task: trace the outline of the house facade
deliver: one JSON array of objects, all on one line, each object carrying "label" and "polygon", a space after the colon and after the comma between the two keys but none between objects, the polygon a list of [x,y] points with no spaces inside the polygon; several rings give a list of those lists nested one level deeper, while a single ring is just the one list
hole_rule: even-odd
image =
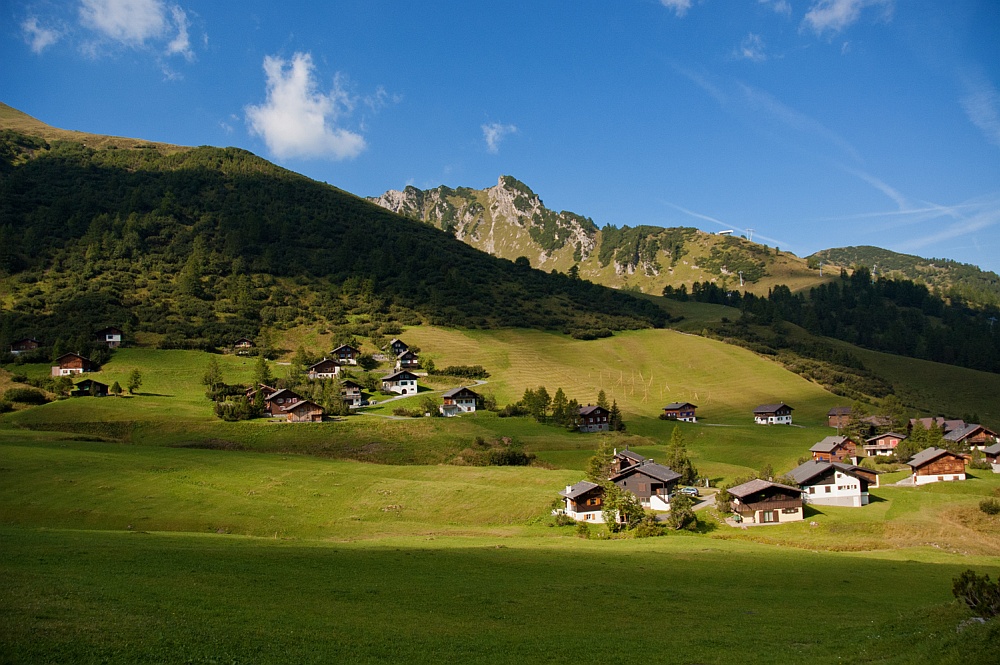
[{"label": "house facade", "polygon": [[983,453],[986,460],[992,465],[992,469],[994,473],[1000,473],[1000,443],[999,443],[983,448]]},{"label": "house facade", "polygon": [[866,440],[863,446],[866,455],[871,456],[890,456],[895,454],[895,450],[899,443],[907,438],[906,436],[895,432],[888,432],[883,434],[871,437]]},{"label": "house facade", "polygon": [[697,406],[687,402],[683,403],[676,402],[666,405],[663,409],[662,417],[669,420],[677,420],[685,422],[697,422],[696,413]]},{"label": "house facade", "polygon": [[610,430],[610,414],[608,410],[600,406],[594,405],[588,405],[579,409],[579,420],[578,429],[582,432],[606,432]]},{"label": "house facade", "polygon": [[810,452],[814,461],[831,462],[842,462],[846,460],[856,459],[858,455],[858,450],[862,448],[858,443],[851,438],[846,436],[828,436],[821,441],[815,444],[810,448]]},{"label": "house facade", "polygon": [[801,488],[803,499],[810,504],[854,507],[860,507],[870,503],[869,486],[869,473],[859,473],[860,466],[811,460],[787,473]]},{"label": "house facade", "polygon": [[797,488],[758,479],[756,479],[729,489],[728,493],[732,496],[731,507],[742,521],[758,524],[775,524],[802,520],[804,516],[802,492]]},{"label": "house facade", "polygon": [[307,368],[307,376],[311,379],[327,379],[334,378],[340,373],[340,366],[337,360],[325,358],[320,361],[312,365]]},{"label": "house facade", "polygon": [[286,414],[288,422],[322,422],[324,409],[310,400],[300,400],[282,408],[282,412]]},{"label": "house facade", "polygon": [[849,426],[852,414],[852,409],[848,406],[839,406],[831,408],[828,412],[828,427],[839,428]]},{"label": "house facade", "polygon": [[601,486],[589,481],[583,480],[571,486],[566,486],[565,491],[559,493],[564,500],[563,513],[578,521],[586,521],[598,523],[604,523],[602,511],[604,491]]},{"label": "house facade", "polygon": [[460,387],[445,391],[442,395],[443,403],[439,408],[440,413],[447,417],[455,416],[464,413],[474,413],[476,410],[476,405],[480,397],[477,393],[466,387]]},{"label": "house facade", "polygon": [[414,369],[419,368],[420,364],[417,354],[409,350],[405,350],[397,356],[396,365],[396,369]]},{"label": "house facade", "polygon": [[966,424],[964,427],[950,431],[943,436],[944,440],[953,443],[963,444],[967,446],[971,449],[982,449],[992,444],[1000,442],[997,434],[991,430],[979,424]]},{"label": "house facade", "polygon": [[644,463],[648,460],[643,456],[631,451],[627,448],[620,451],[615,448],[611,463],[611,476],[619,474],[629,467]]},{"label": "house facade", "polygon": [[665,466],[646,460],[643,463],[631,465],[609,479],[619,487],[630,492],[638,498],[641,505],[645,508],[657,511],[670,511],[670,498],[680,479],[680,474]]},{"label": "house facade", "polygon": [[98,342],[106,344],[110,348],[117,348],[121,345],[122,339],[122,331],[115,327],[108,327],[101,330],[96,333],[96,338]]},{"label": "house facade", "polygon": [[756,424],[767,425],[791,425],[793,408],[781,402],[776,404],[767,404],[759,406],[753,410],[754,420]]},{"label": "house facade", "polygon": [[291,406],[303,400],[301,396],[293,391],[288,389],[280,389],[264,397],[264,410],[272,416],[278,416],[287,414],[286,408]]},{"label": "house facade", "polygon": [[51,376],[67,376],[93,371],[93,363],[88,359],[76,353],[66,353],[56,359],[56,365],[51,368]]},{"label": "house facade", "polygon": [[109,395],[109,385],[90,379],[85,379],[76,383],[70,395],[76,397],[87,396],[104,397]]},{"label": "house facade", "polygon": [[32,338],[26,338],[13,342],[10,346],[10,353],[16,355],[33,351],[41,347],[41,343]]},{"label": "house facade", "polygon": [[392,355],[398,358],[399,354],[400,354],[409,349],[408,345],[400,339],[393,338],[389,343],[388,349],[389,349]]},{"label": "house facade", "polygon": [[353,380],[348,379],[341,382],[341,394],[343,402],[352,408],[361,407],[362,397],[362,386]]},{"label": "house facade", "polygon": [[410,371],[404,370],[400,370],[387,376],[382,379],[382,386],[384,391],[399,394],[416,394],[418,390],[417,382],[418,377]]},{"label": "house facade", "polygon": [[234,352],[238,355],[248,355],[251,349],[255,347],[255,343],[251,339],[243,337],[236,340],[233,345]]},{"label": "house facade", "polygon": [[331,356],[342,365],[357,365],[360,352],[361,351],[349,345],[341,345],[332,351]]},{"label": "house facade", "polygon": [[918,485],[946,481],[957,481],[966,479],[965,469],[966,461],[962,456],[946,450],[930,447],[915,455],[907,464],[911,469],[912,473],[911,480],[914,485]]}]

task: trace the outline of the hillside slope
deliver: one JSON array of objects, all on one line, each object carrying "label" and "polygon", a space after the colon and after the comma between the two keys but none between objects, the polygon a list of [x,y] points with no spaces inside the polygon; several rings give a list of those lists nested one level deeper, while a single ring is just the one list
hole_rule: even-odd
[{"label": "hillside slope", "polygon": [[797,291],[824,282],[818,270],[809,268],[805,260],[738,237],[710,234],[689,227],[665,228],[656,226],[618,227],[609,224],[599,228],[590,218],[569,211],[551,211],[527,185],[507,175],[500,177],[496,186],[480,190],[442,186],[424,191],[411,186],[401,191],[390,190],[381,196],[368,199],[385,208],[453,234],[456,238],[488,253],[513,260],[519,257],[527,257],[533,267],[567,273],[575,269],[580,277],[604,285],[659,295],[667,284],[674,288],[708,280],[726,287],[766,294],[769,288],[782,283]]}]

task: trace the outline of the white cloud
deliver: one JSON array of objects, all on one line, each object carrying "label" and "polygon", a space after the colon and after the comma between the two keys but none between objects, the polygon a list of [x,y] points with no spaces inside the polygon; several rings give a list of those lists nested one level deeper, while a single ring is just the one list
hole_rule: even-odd
[{"label": "white cloud", "polygon": [[768,6],[776,13],[787,16],[791,16],[792,9],[788,0],[758,0],[759,3]]},{"label": "white cloud", "polygon": [[888,18],[892,12],[894,0],[817,0],[811,7],[803,19],[803,25],[807,25],[818,34],[822,34],[827,31],[837,33],[856,22],[866,7],[883,7],[883,16]]},{"label": "white cloud", "polygon": [[353,98],[343,89],[339,73],[330,91],[325,93],[318,90],[311,55],[307,53],[294,53],[291,63],[279,57],[265,56],[263,64],[267,80],[267,98],[264,104],[246,106],[245,113],[251,134],[259,136],[265,141],[270,152],[279,158],[326,158],[338,160],[354,158],[366,148],[366,141],[361,135],[338,126],[339,119],[353,110]]},{"label": "white cloud", "polygon": [[82,0],[79,11],[82,24],[113,40],[134,46],[141,45],[148,40],[161,37],[166,31],[168,25],[164,4],[158,0]]},{"label": "white cloud", "polygon": [[685,15],[687,11],[691,6],[693,0],[660,0],[662,5],[666,8],[674,10],[677,16],[681,17]]},{"label": "white cloud", "polygon": [[967,93],[961,100],[962,107],[970,121],[983,132],[989,142],[1000,147],[1000,92],[987,80],[981,76],[966,76],[963,81]]},{"label": "white cloud", "polygon": [[742,41],[736,53],[737,57],[750,60],[756,62],[760,62],[767,59],[764,42],[760,35],[753,33],[749,33]]},{"label": "white cloud", "polygon": [[61,33],[54,29],[42,27],[36,17],[30,17],[21,23],[21,27],[25,38],[34,53],[40,53],[50,46],[56,43],[61,38]]},{"label": "white cloud", "polygon": [[193,60],[194,54],[191,48],[189,36],[188,32],[189,24],[187,16],[183,9],[176,5],[171,8],[171,13],[177,30],[177,34],[167,46],[166,54],[171,55],[178,54],[183,56],[189,61]]},{"label": "white cloud", "polygon": [[495,154],[499,152],[499,144],[506,136],[518,132],[517,127],[513,125],[505,125],[501,123],[496,122],[488,124],[481,125],[488,152]]},{"label": "white cloud", "polygon": [[[725,230],[732,230],[739,231],[748,236],[751,235],[750,230],[732,225],[710,216],[690,210],[669,202],[663,201],[664,204],[694,218],[711,222],[721,227]],[[766,236],[753,229],[752,236],[765,241],[772,243],[776,246],[784,246],[791,249],[791,245],[780,240]]]},{"label": "white cloud", "polygon": [[[1000,201],[995,198],[987,198],[969,202],[962,207],[972,207],[972,213],[960,215],[957,220],[946,226],[935,224],[935,230],[927,235],[902,242],[899,246],[902,251],[914,251],[929,247],[934,247],[970,234],[987,229],[1000,224]],[[942,208],[942,216],[947,212],[954,212],[959,206]]]}]

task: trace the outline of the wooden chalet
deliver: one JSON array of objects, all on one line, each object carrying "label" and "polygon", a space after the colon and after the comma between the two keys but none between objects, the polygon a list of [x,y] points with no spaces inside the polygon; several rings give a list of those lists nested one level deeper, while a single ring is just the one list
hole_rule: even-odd
[{"label": "wooden chalet", "polygon": [[123,333],[122,330],[116,327],[108,327],[96,332],[96,340],[100,343],[106,344],[110,348],[117,348],[121,346]]},{"label": "wooden chalet", "polygon": [[759,479],[755,479],[727,490],[732,497],[731,508],[739,516],[739,520],[757,524],[774,524],[802,520],[804,516],[801,489]]},{"label": "wooden chalet", "polygon": [[407,344],[401,340],[394,338],[389,342],[388,349],[393,356],[397,357],[403,352],[408,350],[409,348]]},{"label": "wooden chalet", "polygon": [[792,424],[792,414],[793,408],[781,402],[774,404],[766,404],[758,406],[753,411],[754,419],[754,423],[763,425],[782,424],[788,425]]},{"label": "wooden chalet", "polygon": [[288,413],[283,409],[304,400],[299,394],[289,389],[280,389],[264,397],[264,410],[272,416],[278,416]]},{"label": "wooden chalet", "polygon": [[418,355],[412,351],[406,350],[398,354],[396,361],[396,369],[415,369],[420,367],[420,363]]},{"label": "wooden chalet", "polygon": [[979,424],[966,424],[964,427],[950,431],[942,437],[945,441],[958,444],[963,444],[971,448],[981,449],[992,444],[1000,442],[997,434],[991,430]]},{"label": "wooden chalet", "polygon": [[615,450],[611,462],[611,476],[619,474],[629,467],[646,462],[648,458],[631,451],[627,448],[621,451]]},{"label": "wooden chalet", "polygon": [[243,337],[236,340],[233,345],[234,352],[238,355],[249,355],[251,349],[252,349],[256,346],[253,340]]},{"label": "wooden chalet", "polygon": [[382,386],[384,391],[400,394],[415,394],[418,392],[417,375],[407,370],[399,370],[382,378]]},{"label": "wooden chalet", "polygon": [[940,417],[911,418],[907,429],[911,432],[913,428],[919,422],[925,430],[930,430],[935,424],[940,431],[944,434],[966,427],[964,420],[958,419],[948,419]]},{"label": "wooden chalet", "polygon": [[343,402],[350,407],[357,407],[361,406],[362,399],[362,385],[352,380],[348,379],[341,382],[341,394]]},{"label": "wooden chalet", "polygon": [[993,473],[1000,473],[1000,442],[986,447],[982,450],[985,460],[989,462],[992,466]]},{"label": "wooden chalet", "polygon": [[848,436],[828,436],[821,441],[815,444],[810,448],[810,452],[814,461],[831,462],[841,462],[857,457],[862,446]]},{"label": "wooden chalet", "polygon": [[839,428],[848,426],[850,423],[852,415],[852,408],[849,406],[838,406],[831,408],[828,412],[828,427]]},{"label": "wooden chalet", "polygon": [[443,403],[439,408],[440,413],[447,417],[455,416],[464,413],[472,413],[476,411],[477,402],[480,398],[479,394],[466,387],[460,387],[445,391],[442,395]]},{"label": "wooden chalet", "polygon": [[258,388],[248,388],[245,393],[245,396],[252,401],[252,400],[256,398],[258,392],[260,392],[263,400],[265,400],[279,390],[264,384],[258,384]]},{"label": "wooden chalet", "polygon": [[281,412],[287,415],[287,422],[322,422],[324,411],[322,407],[309,400],[302,400],[287,405],[282,408]]},{"label": "wooden chalet", "polygon": [[70,395],[74,397],[92,396],[99,397],[106,397],[109,393],[109,385],[90,379],[85,379],[76,383]]},{"label": "wooden chalet", "polygon": [[587,405],[579,409],[579,422],[578,427],[581,432],[606,432],[610,430],[610,414],[608,410],[600,406],[594,405]]},{"label": "wooden chalet", "polygon": [[966,479],[965,469],[966,461],[963,456],[946,450],[933,447],[929,447],[916,455],[906,464],[911,468],[912,474],[911,480],[914,485],[919,485],[943,481],[957,481]]},{"label": "wooden chalet", "polygon": [[566,486],[565,491],[559,493],[564,500],[563,513],[579,521],[589,521],[597,523],[604,523],[602,511],[604,491],[600,485],[584,480],[570,486]]},{"label": "wooden chalet", "polygon": [[810,460],[786,474],[801,488],[803,497],[807,503],[822,505],[857,507],[865,506],[870,502],[869,487],[873,478],[877,488],[878,478],[877,473],[854,465]]},{"label": "wooden chalet", "polygon": [[890,456],[894,454],[895,450],[899,443],[907,438],[906,436],[895,432],[886,432],[866,439],[863,448],[867,456]]},{"label": "wooden chalet", "polygon": [[677,420],[685,422],[697,422],[696,413],[697,406],[687,402],[682,403],[676,402],[666,405],[663,409],[662,417],[669,420]]},{"label": "wooden chalet", "polygon": [[13,342],[10,346],[10,353],[16,355],[27,353],[34,351],[41,347],[41,343],[39,341],[32,338],[26,338]]},{"label": "wooden chalet", "polygon": [[331,352],[331,356],[342,365],[357,365],[360,354],[360,350],[345,344],[338,347]]},{"label": "wooden chalet", "polygon": [[629,466],[609,479],[618,486],[634,494],[639,500],[641,505],[652,510],[670,511],[670,497],[676,487],[680,478],[680,474],[665,466],[655,463],[650,459],[643,462]]},{"label": "wooden chalet", "polygon": [[87,358],[77,353],[66,353],[56,359],[56,365],[51,368],[51,376],[67,376],[87,372],[94,371],[94,363]]},{"label": "wooden chalet", "polygon": [[340,364],[334,359],[325,358],[320,361],[308,367],[306,371],[308,378],[313,379],[325,379],[334,378],[340,373]]}]

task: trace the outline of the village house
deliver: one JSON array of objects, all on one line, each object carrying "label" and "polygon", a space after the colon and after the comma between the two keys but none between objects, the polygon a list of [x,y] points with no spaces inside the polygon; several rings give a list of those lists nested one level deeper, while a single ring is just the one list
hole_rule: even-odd
[{"label": "village house", "polygon": [[697,420],[695,412],[697,406],[687,402],[683,403],[676,402],[666,405],[663,409],[662,417],[669,420],[676,420],[695,423]]},{"label": "village house", "polygon": [[957,481],[966,479],[965,469],[966,461],[962,456],[943,449],[930,447],[915,455],[907,464],[912,470],[912,484],[919,485],[942,481]]},{"label": "village house", "polygon": [[115,327],[108,327],[101,330],[96,333],[96,339],[98,342],[106,344],[110,348],[117,348],[121,345],[122,339],[122,331]]},{"label": "village house", "polygon": [[277,389],[264,384],[258,384],[258,388],[248,388],[245,393],[245,396],[252,401],[256,398],[258,392],[261,393],[262,400],[265,400],[275,393]]},{"label": "village house", "polygon": [[341,365],[357,365],[360,352],[359,350],[349,345],[345,345],[338,346],[331,354]]},{"label": "village house", "polygon": [[877,473],[854,465],[811,460],[804,463],[787,474],[801,489],[804,500],[809,504],[855,507],[867,505],[870,501],[869,491],[870,479],[874,477],[877,488]]},{"label": "village house", "polygon": [[598,523],[604,523],[602,511],[604,490],[600,485],[584,480],[570,486],[566,486],[565,491],[559,493],[564,499],[565,506],[563,510],[564,514],[578,521],[588,521]]},{"label": "village house", "polygon": [[856,459],[858,455],[858,449],[862,447],[851,438],[846,436],[828,436],[821,441],[813,445],[810,449],[811,454],[814,461],[831,462],[842,462],[846,460]]},{"label": "village house", "polygon": [[325,358],[320,361],[308,367],[306,371],[308,378],[313,379],[327,379],[334,378],[340,373],[340,366],[337,360]]},{"label": "village house", "polygon": [[56,359],[56,366],[51,367],[51,376],[67,376],[80,373],[94,371],[94,365],[90,360],[76,353],[66,353]]},{"label": "village house", "polygon": [[621,451],[615,449],[613,455],[611,463],[611,476],[617,475],[630,467],[648,461],[645,457],[629,450],[628,448]]},{"label": "village house", "polygon": [[14,342],[10,346],[10,353],[16,355],[30,352],[36,350],[42,346],[40,342],[32,338],[25,338]]},{"label": "village house", "polygon": [[109,385],[90,379],[85,379],[76,383],[70,395],[76,397],[87,396],[104,397],[109,395]]},{"label": "village house", "polygon": [[249,355],[251,349],[255,348],[255,343],[249,338],[244,337],[236,340],[233,345],[234,352],[238,355]]},{"label": "village house", "polygon": [[384,391],[400,394],[416,394],[418,390],[417,380],[418,376],[409,371],[405,370],[400,370],[382,378],[382,386]]},{"label": "village house", "polygon": [[289,389],[281,389],[275,391],[271,394],[264,397],[264,410],[272,416],[278,416],[286,413],[285,408],[293,405],[303,400],[299,394]]},{"label": "village house", "polygon": [[765,425],[779,424],[792,425],[792,417],[791,413],[793,408],[781,402],[776,404],[767,404],[756,407],[753,411],[754,419],[755,423]]},{"label": "village house", "polygon": [[362,398],[362,385],[352,380],[348,379],[341,382],[341,395],[344,403],[353,408],[361,406]]},{"label": "village house", "polygon": [[868,456],[890,456],[894,454],[895,450],[899,443],[907,438],[906,436],[895,432],[886,432],[866,439],[863,449]]},{"label": "village house", "polygon": [[419,368],[420,364],[417,354],[409,350],[405,350],[398,355],[396,361],[396,369],[414,369]]},{"label": "village house", "polygon": [[985,460],[989,462],[992,466],[993,473],[1000,473],[1000,442],[986,447],[982,450]]},{"label": "village house", "polygon": [[911,431],[916,425],[918,421],[925,430],[930,430],[935,424],[940,431],[944,434],[966,427],[964,420],[958,419],[946,419],[940,416],[935,418],[928,417],[920,418],[911,418],[908,425],[908,430]]},{"label": "village house", "polygon": [[600,406],[594,405],[588,405],[579,409],[579,430],[583,432],[606,432],[610,430],[610,414],[608,410]]},{"label": "village house", "polygon": [[466,387],[461,387],[448,390],[442,394],[443,404],[438,407],[441,414],[447,417],[455,416],[464,413],[472,413],[476,411],[476,406],[477,402],[480,398],[479,394]]},{"label": "village house", "polygon": [[840,428],[848,426],[850,424],[852,413],[852,408],[848,406],[838,406],[831,408],[828,412],[828,426],[834,428]]},{"label": "village house", "polygon": [[399,339],[394,338],[389,342],[388,349],[394,357],[398,357],[400,354],[409,349],[408,345],[406,343]]},{"label": "village house", "polygon": [[287,422],[322,422],[324,412],[323,408],[310,400],[301,400],[285,406],[280,410],[287,415]]},{"label": "village house", "polygon": [[730,505],[733,512],[739,516],[739,520],[759,524],[774,524],[802,520],[804,516],[802,493],[800,489],[759,479],[755,479],[729,489],[729,493],[733,498]]},{"label": "village house", "polygon": [[945,441],[958,444],[963,444],[967,446],[971,449],[982,449],[991,444],[1000,442],[1000,439],[995,432],[979,424],[966,424],[965,426],[948,432],[942,437]]},{"label": "village house", "polygon": [[645,508],[658,511],[670,511],[670,497],[680,478],[680,474],[667,467],[648,459],[638,464],[631,465],[609,479],[618,486],[630,492],[638,498],[641,505]]}]

